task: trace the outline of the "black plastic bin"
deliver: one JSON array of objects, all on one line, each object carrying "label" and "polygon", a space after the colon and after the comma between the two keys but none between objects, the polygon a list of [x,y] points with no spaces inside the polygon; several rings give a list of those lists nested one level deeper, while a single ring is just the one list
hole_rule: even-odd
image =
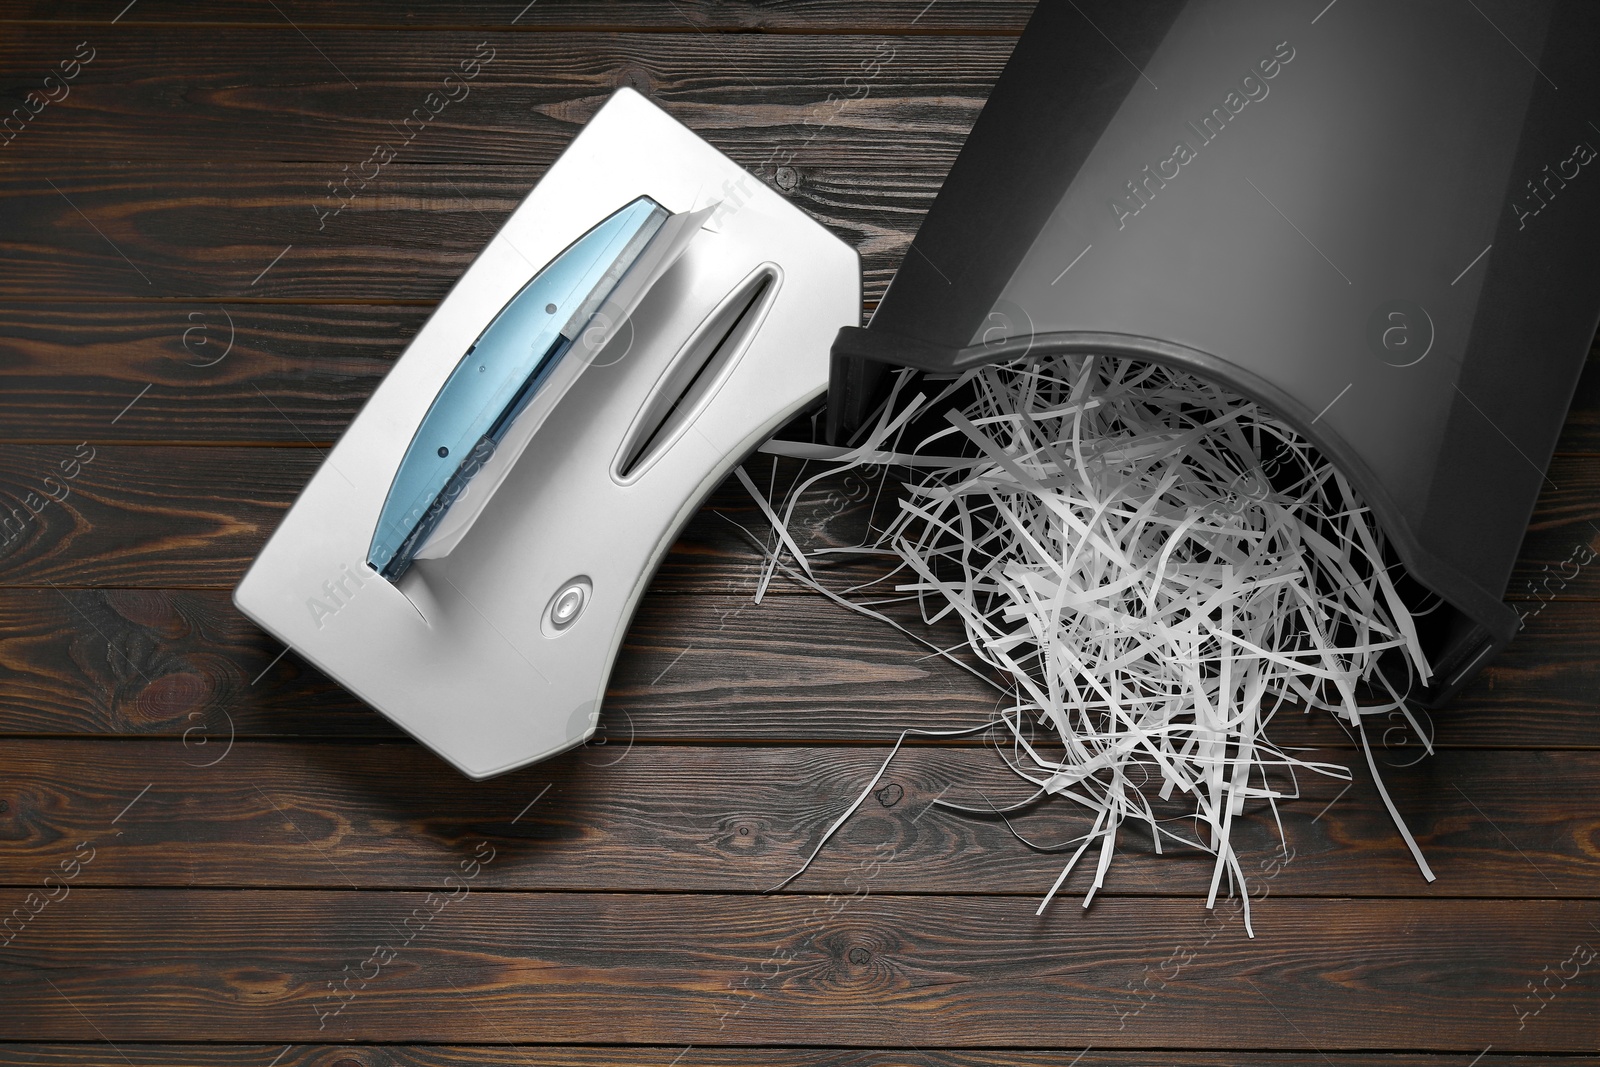
[{"label": "black plastic bin", "polygon": [[1192,370],[1268,407],[1329,455],[1365,497],[1411,576],[1446,600],[1425,633],[1436,682],[1417,699],[1432,706],[1450,698],[1518,629],[1518,615],[1501,599],[1600,315],[1600,3],[1475,0],[1342,0],[1142,3],[1046,0],[1038,7],[868,328],[842,330],[833,346],[829,439],[846,441],[881,397],[888,365],[943,370],[1061,352],[1111,352]]}]

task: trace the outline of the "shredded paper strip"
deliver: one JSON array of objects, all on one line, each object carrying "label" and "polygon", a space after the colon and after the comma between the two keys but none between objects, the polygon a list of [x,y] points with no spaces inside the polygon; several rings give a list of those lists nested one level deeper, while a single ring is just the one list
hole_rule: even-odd
[{"label": "shredded paper strip", "polygon": [[[1086,827],[1040,906],[1041,911],[1087,855],[1094,868],[1084,907],[1100,888],[1124,830],[1150,841],[1157,852],[1177,843],[1215,856],[1208,907],[1222,890],[1241,895],[1249,924],[1245,873],[1231,845],[1233,825],[1245,810],[1295,796],[1298,771],[1350,778],[1345,766],[1308,761],[1273,745],[1266,732],[1276,714],[1317,709],[1338,715],[1357,739],[1380,795],[1427,880],[1434,877],[1378,778],[1362,720],[1406,710],[1405,693],[1430,676],[1414,623],[1373,517],[1341,473],[1286,424],[1253,403],[1189,373],[1108,356],[1054,356],[980,368],[941,381],[904,372],[861,445],[847,449],[774,441],[765,451],[831,462],[775,506],[742,469],[740,476],[780,536],[769,552],[767,580],[780,572],[847,606],[905,629],[882,611],[888,600],[914,598],[928,624],[953,614],[963,624],[968,646],[1010,697],[999,725],[1010,734],[1013,768],[1040,797],[1061,797],[1081,807]],[[818,481],[870,463],[906,476],[883,490],[896,501],[893,517],[858,547],[805,551],[792,532],[794,508]],[[819,557],[842,551],[885,557],[887,575],[868,586],[833,591],[817,579]],[[989,809],[940,800],[942,808],[988,813]],[[938,425],[910,443],[908,426]],[[1047,725],[1049,745],[1036,741],[1032,724]]]}]

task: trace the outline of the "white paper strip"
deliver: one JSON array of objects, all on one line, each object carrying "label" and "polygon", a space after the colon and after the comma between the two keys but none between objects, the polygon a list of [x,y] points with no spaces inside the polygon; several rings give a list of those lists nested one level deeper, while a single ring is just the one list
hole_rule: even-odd
[{"label": "white paper strip", "polygon": [[[1298,796],[1298,770],[1349,780],[1347,768],[1302,759],[1271,744],[1266,727],[1284,702],[1332,712],[1357,728],[1366,765],[1377,776],[1361,721],[1401,709],[1411,682],[1430,677],[1412,617],[1389,573],[1381,533],[1345,478],[1288,426],[1248,401],[1193,375],[1119,358],[1061,356],[977,369],[936,382],[938,395],[902,399],[912,375],[904,371],[864,441],[846,450],[777,442],[766,451],[834,463],[775,508],[746,476],[741,479],[780,532],[766,574],[782,574],[887,622],[852,593],[824,589],[812,570],[808,555],[790,530],[799,497],[822,477],[865,464],[895,465],[908,477],[894,520],[857,551],[894,559],[893,589],[916,599],[926,622],[954,614],[964,625],[969,650],[1007,681],[1015,713],[996,720],[1014,735],[1015,771],[1038,790],[1072,799],[1092,815],[1087,831],[1039,907],[1047,905],[1094,842],[1100,843],[1085,903],[1101,888],[1123,823],[1145,826],[1156,847],[1179,842],[1215,856],[1208,906],[1224,891],[1241,894],[1250,929],[1246,874],[1230,842],[1235,819],[1250,806]],[[1433,876],[1380,781],[1379,793],[1426,878]],[[906,448],[905,427],[943,415],[949,426]],[[1053,728],[1050,750],[1024,738],[1024,713]],[[1181,821],[1166,809],[1173,797],[1190,797],[1193,814]],[[939,806],[968,813],[983,810],[951,800]]]}]

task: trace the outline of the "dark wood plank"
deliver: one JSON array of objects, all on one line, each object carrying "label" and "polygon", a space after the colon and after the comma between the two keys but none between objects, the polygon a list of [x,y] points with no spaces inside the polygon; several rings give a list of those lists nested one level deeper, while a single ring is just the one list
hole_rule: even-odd
[{"label": "dark wood plank", "polygon": [[[112,584],[152,586],[232,586],[320,462],[321,454],[316,448],[202,448],[89,445],[82,448],[63,444],[0,446],[0,518],[16,522],[0,558],[0,584],[96,584],[96,574],[115,575]],[[107,425],[118,414],[106,412]]]},{"label": "dark wood plank", "polygon": [[131,589],[96,591],[37,589],[0,591],[0,643],[8,670],[0,671],[0,734],[188,736],[195,747],[214,740],[224,747],[229,737],[360,737],[397,740],[400,732],[292,654],[277,658],[284,648],[234,610],[227,593]]},{"label": "dark wood plank", "polygon": [[[888,629],[781,583],[759,608],[748,601],[760,560],[729,520],[765,531],[741,489],[724,487],[676,546],[631,631],[610,688],[605,743],[488,783],[468,783],[238,617],[225,592],[415,328],[584,119],[616,85],[639,87],[864,252],[869,308],[891,276],[1032,3],[814,0],[757,4],[497,0],[465,10],[431,0],[394,12],[369,0],[250,0],[205,14],[162,0],[133,6],[0,0],[0,61],[16,98],[86,37],[100,50],[72,91],[0,151],[0,428],[0,505],[59,490],[0,568],[0,883],[23,913],[81,840],[98,848],[71,891],[0,946],[1,1036],[0,1063],[436,1066],[483,1062],[870,1065],[1416,1065],[1588,1062],[1600,1033],[1595,963],[1562,980],[1557,969],[1600,942],[1592,804],[1600,773],[1596,571],[1570,562],[1600,542],[1600,375],[1584,376],[1510,593],[1530,615],[1523,635],[1436,724],[1441,755],[1412,764],[1417,740],[1388,722],[1372,727],[1387,782],[1441,877],[1421,883],[1370,786],[1313,779],[1283,813],[1295,860],[1261,879],[1253,943],[1231,910],[1205,917],[1201,856],[1153,857],[1132,832],[1088,916],[1074,904],[1085,875],[1040,919],[1032,906],[1062,858],[1025,851],[1000,824],[924,810],[948,783],[1007,797],[1017,783],[978,742],[914,746],[794,891],[754,895],[790,871],[871,773],[900,726],[970,725],[990,712],[993,690]],[[355,168],[480,40],[497,49],[482,77],[339,215],[317,225],[328,182]],[[328,991],[372,953],[482,841],[496,859],[336,1017]],[[862,518],[836,486],[804,502],[795,528],[810,545],[849,543]],[[1357,755],[1328,717],[1286,715],[1271,736],[1345,763]],[[1074,813],[1052,808],[1018,820],[1023,833],[1055,842],[1085,829]],[[1237,831],[1250,863],[1271,862],[1271,820],[1254,810]],[[79,440],[96,446],[93,462],[62,467]]]},{"label": "dark wood plank", "polygon": [[0,434],[16,442],[157,441],[168,443],[273,443],[302,446],[308,438],[325,447],[339,436],[431,312],[431,308],[399,306],[124,301],[97,303],[0,304]]},{"label": "dark wood plank", "polygon": [[1536,610],[1538,602],[1557,597],[1600,597],[1600,569],[1593,565],[1593,555],[1600,551],[1600,487],[1590,483],[1591,459],[1578,456],[1557,456],[1553,461],[1522,546],[1519,559],[1507,591],[1507,597],[1530,601],[1528,610]]},{"label": "dark wood plank", "polygon": [[[1107,898],[1086,917],[1071,902],[1036,917],[1032,899],[996,897],[834,897],[472,892],[463,882],[440,887],[459,900],[410,892],[79,890],[0,954],[11,1036],[17,1040],[160,1041],[201,1033],[210,1041],[308,1041],[461,1042],[493,1035],[501,1042],[767,1045],[818,1042],[886,1047],[1140,1048],[1173,1043],[1212,1050],[1425,1048],[1579,1052],[1593,1047],[1600,985],[1582,970],[1518,1031],[1526,986],[1594,942],[1600,903],[1575,901],[1319,900],[1271,897],[1254,906],[1255,940],[1217,915],[1222,931],[1207,944],[1207,915],[1194,900]],[[1165,966],[1167,985],[1150,1001],[1129,992]],[[349,974],[353,999],[332,1002],[329,991]],[[418,909],[409,945],[403,922]]]},{"label": "dark wood plank", "polygon": [[[126,736],[212,738],[310,738],[397,739],[398,731],[331,682],[237,614],[222,591],[36,589],[0,589],[0,731],[0,736]],[[985,722],[993,713],[997,691],[892,629],[810,594],[769,597],[759,606],[745,595],[677,595],[659,583],[632,623],[608,690],[607,715],[641,741],[884,741],[908,727],[957,728]],[[1548,607],[1453,705],[1432,715],[1433,741],[1442,748],[1600,748],[1600,675],[1592,652],[1600,605],[1565,601]],[[1339,747],[1349,742],[1327,716],[1285,712],[1273,722],[1270,735],[1279,743]],[[1420,742],[1393,719],[1374,723],[1370,737],[1391,762],[1409,761]],[[941,645],[953,645],[956,635],[935,630]]]},{"label": "dark wood plank", "polygon": [[[368,304],[280,304],[207,298],[175,303],[58,303],[0,302],[0,384],[0,430],[13,439],[74,438],[153,440],[174,443],[333,441],[432,311],[432,306]],[[936,187],[929,185],[903,203],[881,207],[902,213],[909,228],[874,231],[836,216],[828,224],[867,249],[868,287],[885,285]],[[1571,459],[1600,453],[1600,359],[1587,364],[1562,433],[1557,454]],[[160,388],[110,428],[100,416],[118,407],[147,383]],[[485,240],[516,200],[498,203],[482,219]],[[263,416],[262,392],[282,411]],[[362,269],[357,254],[341,248],[352,257],[346,276]],[[440,278],[446,289],[459,273]],[[811,190],[799,187],[791,194],[801,198]]]},{"label": "dark wood plank", "polygon": [[[320,176],[306,193],[308,204],[325,194],[324,183],[360,173],[377,144],[387,143],[404,163],[547,165],[612,91],[624,85],[639,89],[739,161],[753,164],[804,147],[803,160],[819,165],[848,165],[958,148],[1014,44],[1010,36],[921,36],[659,33],[535,33],[484,30],[418,33],[332,28],[305,35],[281,20],[232,38],[209,26],[8,27],[0,42],[0,68],[13,73],[19,98],[72,57],[87,38],[93,54],[61,101],[44,106],[3,148],[10,169],[78,159],[221,161],[235,174],[249,162],[321,160]],[[445,85],[447,74],[473,75]]]},{"label": "dark wood plank", "polygon": [[[297,745],[215,739],[205,746],[175,742],[11,741],[0,752],[4,800],[0,883],[26,888],[90,843],[95,857],[72,881],[71,892],[91,885],[430,888],[455,869],[462,850],[486,839],[504,856],[476,884],[493,889],[762,892],[790,876],[876,773],[887,747],[660,746],[633,742],[623,726],[599,744],[489,782],[470,783],[416,745]],[[1384,766],[1385,782],[1439,878],[1424,882],[1353,751],[1307,753],[1307,757],[1354,766],[1357,784],[1302,774],[1300,798],[1281,802],[1282,840],[1264,803],[1239,818],[1233,839],[1256,892],[1278,896],[1600,898],[1599,817],[1584,800],[1600,791],[1600,754],[1590,752],[1449,751],[1412,766]],[[792,890],[850,894],[872,866],[872,892],[1017,894],[1041,900],[1066,856],[1027,850],[1001,822],[929,808],[939,795],[979,806],[1028,794],[993,750],[923,747],[899,754],[881,785]],[[1164,856],[1152,853],[1147,829],[1129,825],[1104,886],[1105,895],[1184,895],[1203,900],[1213,871],[1209,856],[1168,842]],[[1090,829],[1090,817],[1065,801],[1014,819],[1016,830],[1035,842],[1067,841]],[[1094,877],[1090,868],[1065,883],[1063,897],[1073,908]],[[1190,809],[1178,802],[1157,806],[1170,816]]]},{"label": "dark wood plank", "polygon": [[[279,1055],[274,1067],[472,1067],[534,1062],[543,1067],[638,1067],[642,1064],[681,1067],[932,1067],[1093,1067],[1250,1067],[1463,1067],[1471,1054],[1345,1053],[1322,1054],[1316,1050],[1214,1053],[1161,1050],[1155,1053],[1088,1048],[1076,1061],[1065,1060],[1077,1050],[1034,1052],[1013,1050],[871,1049],[797,1047],[741,1049],[638,1045],[617,1047],[537,1046],[302,1045],[122,1045],[114,1049],[102,1042],[94,1044],[0,1044],[0,1067],[261,1067]],[[1475,1061],[1472,1067],[1575,1067],[1592,1062],[1587,1058],[1489,1054]]]},{"label": "dark wood plank", "polygon": [[[339,435],[431,311],[431,307],[358,304],[285,304],[209,300],[186,302],[56,302],[0,301],[0,438],[21,441],[158,441],[169,443],[330,443]],[[1600,358],[1587,365],[1558,447],[1568,454],[1600,452]],[[890,275],[920,211],[901,204],[907,228],[878,231],[868,269],[882,278]],[[486,208],[484,218],[459,220],[485,238],[514,201],[509,197]],[[837,212],[831,224],[853,242],[869,240],[864,221],[853,229]],[[107,421],[147,384],[153,388],[112,426]],[[351,272],[362,268],[352,257]]]},{"label": "dark wood plank", "polygon": [[[0,445],[0,520],[10,516],[17,532],[0,550],[0,586],[115,585],[157,588],[232,588],[321,461],[323,449],[308,442],[300,448],[193,447],[90,444]],[[695,516],[657,579],[663,586],[700,592],[754,592],[760,556],[730,519],[756,529],[763,522],[760,511],[735,479],[730,478]],[[820,491],[810,494],[797,517],[798,527],[817,526],[819,537],[832,536],[852,514],[847,499]],[[775,465],[763,458],[754,468],[763,486],[787,484],[766,477]],[[799,465],[786,462],[777,465],[778,475],[791,483]],[[107,405],[106,425],[119,416]],[[150,400],[131,392],[127,402]]]},{"label": "dark wood plank", "polygon": [[[1516,735],[1525,729],[1529,737],[1543,734],[1546,727],[1579,743],[1584,732],[1600,740],[1600,662],[1596,656],[1596,635],[1600,630],[1600,606],[1591,601],[1561,601],[1544,605],[1530,601],[1513,605],[1526,612],[1524,626],[1507,649],[1487,665],[1450,707],[1434,712],[1431,718],[1441,734],[1462,742],[1465,738],[1496,736],[1506,745],[1517,745]],[[1577,728],[1569,732],[1560,722]]]},{"label": "dark wood plank", "polygon": [[[222,592],[35,590],[0,590],[6,670],[0,673],[0,734],[180,735],[196,727],[195,744],[208,737],[399,737],[384,720],[294,656],[239,615]],[[606,706],[641,737],[883,739],[912,724],[982,722],[994,706],[994,691],[883,625],[812,597],[775,597],[758,606],[746,598],[647,595],[620,656]]]},{"label": "dark wood plank", "polygon": [[[320,462],[321,451],[308,442],[301,448],[258,448],[92,445],[93,459],[77,466],[75,480],[62,482],[58,468],[78,451],[74,445],[0,445],[0,517],[47,492],[68,493],[65,503],[37,507],[0,561],[0,585],[62,584],[90,586],[231,587]],[[735,480],[729,479],[694,517],[657,579],[661,587],[719,593],[751,590],[758,556],[740,525],[763,536],[767,527],[759,509]],[[1561,565],[1589,543],[1600,544],[1600,467],[1595,456],[1558,457],[1550,471],[1559,488],[1548,490],[1538,503],[1508,593],[1526,599],[1547,589],[1529,583],[1574,571]],[[854,503],[846,486],[822,486],[808,492],[794,509],[792,533],[809,550],[858,544],[868,505]],[[749,464],[758,485],[784,496],[800,465],[757,456]],[[881,577],[879,562],[840,558],[816,569],[841,587]],[[1600,597],[1600,568],[1590,565],[1564,584],[1551,580],[1548,594],[1567,599]],[[893,492],[886,490],[879,508],[892,508]],[[106,423],[117,417],[107,404]],[[856,492],[865,501],[881,498]]]},{"label": "dark wood plank", "polygon": [[[259,300],[372,303],[412,302],[430,307],[443,297],[545,170],[560,144],[514,168],[448,161],[432,165],[392,164],[339,215],[327,217],[327,182],[343,177],[335,166],[300,163],[15,164],[0,173],[0,300],[171,300],[157,333],[155,375],[171,375],[166,360],[206,363],[214,354],[183,349],[183,333],[192,325],[206,325],[219,337],[226,321],[213,302],[241,315],[240,305]],[[811,152],[829,132],[825,129],[780,175],[766,161],[769,151],[748,147],[732,154],[863,255],[863,284],[870,302],[882,292],[953,160],[953,152],[907,151],[916,161],[860,147],[841,162],[827,162]],[[17,324],[19,353],[26,356],[38,328],[27,318]],[[149,327],[126,338],[149,346]],[[187,318],[192,311],[209,317],[200,322]],[[268,336],[283,327],[269,319]],[[139,331],[138,320],[120,329]]]},{"label": "dark wood plank", "polygon": [[[787,0],[783,4],[719,3],[712,0],[676,0],[671,4],[642,0],[597,4],[576,0],[495,0],[466,7],[441,0],[407,3],[402,11],[379,0],[283,0],[275,5],[248,0],[205,11],[201,20],[193,8],[175,0],[143,0],[119,20],[119,25],[153,24],[163,26],[198,21],[243,26],[283,27],[287,18],[303,28],[332,25],[424,29],[466,28],[503,29],[512,24],[525,29],[580,27],[656,29],[683,32],[699,29],[859,33],[887,30],[909,32],[961,31],[1012,34],[1020,32],[1034,6],[1033,0],[988,0],[930,4],[927,0],[875,0],[868,6],[856,0]],[[9,0],[0,6],[0,21],[67,22],[95,27],[112,22],[118,10],[85,0],[52,3],[41,0]]]}]

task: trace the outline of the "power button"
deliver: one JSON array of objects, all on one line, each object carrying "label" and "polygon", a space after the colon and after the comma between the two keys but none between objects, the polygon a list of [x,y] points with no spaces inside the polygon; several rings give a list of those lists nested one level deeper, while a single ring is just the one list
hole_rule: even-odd
[{"label": "power button", "polygon": [[592,596],[592,582],[585,576],[578,576],[563,584],[551,598],[545,610],[541,628],[547,637],[554,637],[566,631],[582,614]]}]

